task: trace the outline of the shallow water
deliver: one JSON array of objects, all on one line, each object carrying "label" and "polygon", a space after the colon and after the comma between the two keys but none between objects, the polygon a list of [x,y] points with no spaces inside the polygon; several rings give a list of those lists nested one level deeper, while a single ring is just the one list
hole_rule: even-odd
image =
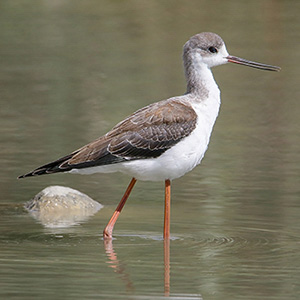
[{"label": "shallow water", "polygon": [[[0,24],[0,140],[0,169],[0,299],[162,299],[166,297],[175,299],[300,299],[300,218],[300,168],[299,41],[299,22],[300,4],[296,1],[151,1],[2,1]],[[90,176],[59,174],[16,181],[17,176],[68,153],[103,134],[124,117],[143,105],[185,92],[185,86],[181,63],[181,47],[190,36],[201,31],[214,31],[225,39],[230,54],[283,67],[280,73],[264,72],[234,65],[226,65],[213,70],[222,94],[222,105],[209,148],[202,165],[172,184],[171,240],[169,245],[162,241],[164,182],[152,183],[138,182],[116,226],[112,243],[103,243],[101,233],[131,178],[121,174],[101,174]],[[104,205],[103,209],[83,223],[67,228],[46,228],[31,217],[23,208],[23,204],[44,188],[51,185],[64,185],[80,190]]]}]

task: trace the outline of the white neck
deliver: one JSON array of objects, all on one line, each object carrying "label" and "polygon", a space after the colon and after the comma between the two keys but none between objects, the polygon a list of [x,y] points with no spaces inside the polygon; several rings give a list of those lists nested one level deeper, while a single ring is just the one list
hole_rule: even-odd
[{"label": "white neck", "polygon": [[206,65],[196,53],[188,53],[183,55],[185,73],[187,84],[187,94],[194,94],[198,96],[202,100],[207,98],[213,93],[216,97],[216,92],[219,96],[219,90],[212,73],[210,68]]}]

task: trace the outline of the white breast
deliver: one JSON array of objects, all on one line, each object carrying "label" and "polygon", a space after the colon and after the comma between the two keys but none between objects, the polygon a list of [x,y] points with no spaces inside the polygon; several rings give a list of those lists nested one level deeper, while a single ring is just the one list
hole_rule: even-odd
[{"label": "white breast", "polygon": [[211,71],[206,67],[198,69],[201,71],[202,84],[209,92],[205,99],[196,94],[189,94],[181,96],[181,101],[191,105],[197,114],[197,123],[196,127],[190,135],[183,139],[171,148],[157,158],[143,159],[108,165],[83,169],[74,169],[69,172],[71,173],[89,174],[96,173],[108,173],[120,171],[134,177],[139,180],[152,181],[159,181],[167,179],[171,180],[182,176],[191,170],[200,163],[207,149],[212,130],[219,111],[220,103],[220,92],[213,78]]},{"label": "white breast", "polygon": [[192,105],[198,116],[197,125],[193,132],[187,137],[182,140],[177,144],[157,158],[153,159],[140,160],[122,163],[122,168],[118,169],[122,172],[129,174],[139,180],[159,181],[167,179],[174,179],[182,176],[193,169],[197,165],[201,162],[207,148],[214,123],[217,117],[220,105],[220,99],[219,95],[214,95],[217,97],[210,97],[206,100]]},{"label": "white breast", "polygon": [[101,172],[102,173],[120,172],[125,173],[139,180],[152,181],[159,181],[167,179],[173,179],[178,178],[190,171],[201,162],[209,143],[210,136],[219,111],[220,103],[220,98],[218,86],[216,85],[211,91],[208,98],[197,102],[197,98],[189,100],[198,117],[196,127],[190,135],[183,139],[178,143],[160,156],[156,158],[136,160],[120,163],[84,169],[74,169],[69,172],[71,173],[89,174]]}]

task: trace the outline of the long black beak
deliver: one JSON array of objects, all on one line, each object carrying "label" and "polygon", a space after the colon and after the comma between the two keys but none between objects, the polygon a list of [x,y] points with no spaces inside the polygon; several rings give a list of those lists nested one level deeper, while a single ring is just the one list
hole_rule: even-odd
[{"label": "long black beak", "polygon": [[244,59],[238,57],[232,56],[227,56],[226,58],[228,61],[229,62],[243,65],[259,69],[270,71],[280,71],[281,69],[280,67],[276,66],[269,65],[255,62]]}]

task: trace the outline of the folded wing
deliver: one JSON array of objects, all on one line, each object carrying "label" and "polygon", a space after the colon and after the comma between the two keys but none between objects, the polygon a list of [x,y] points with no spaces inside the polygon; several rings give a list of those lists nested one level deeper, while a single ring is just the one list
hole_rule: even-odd
[{"label": "folded wing", "polygon": [[196,125],[197,116],[191,106],[182,103],[173,99],[155,103],[140,109],[118,124],[110,131],[105,135],[77,150],[70,154],[50,163],[44,165],[18,178],[52,173],[69,171],[75,168],[76,169],[119,163],[132,160],[154,158],[159,156],[181,140],[190,134]]}]

